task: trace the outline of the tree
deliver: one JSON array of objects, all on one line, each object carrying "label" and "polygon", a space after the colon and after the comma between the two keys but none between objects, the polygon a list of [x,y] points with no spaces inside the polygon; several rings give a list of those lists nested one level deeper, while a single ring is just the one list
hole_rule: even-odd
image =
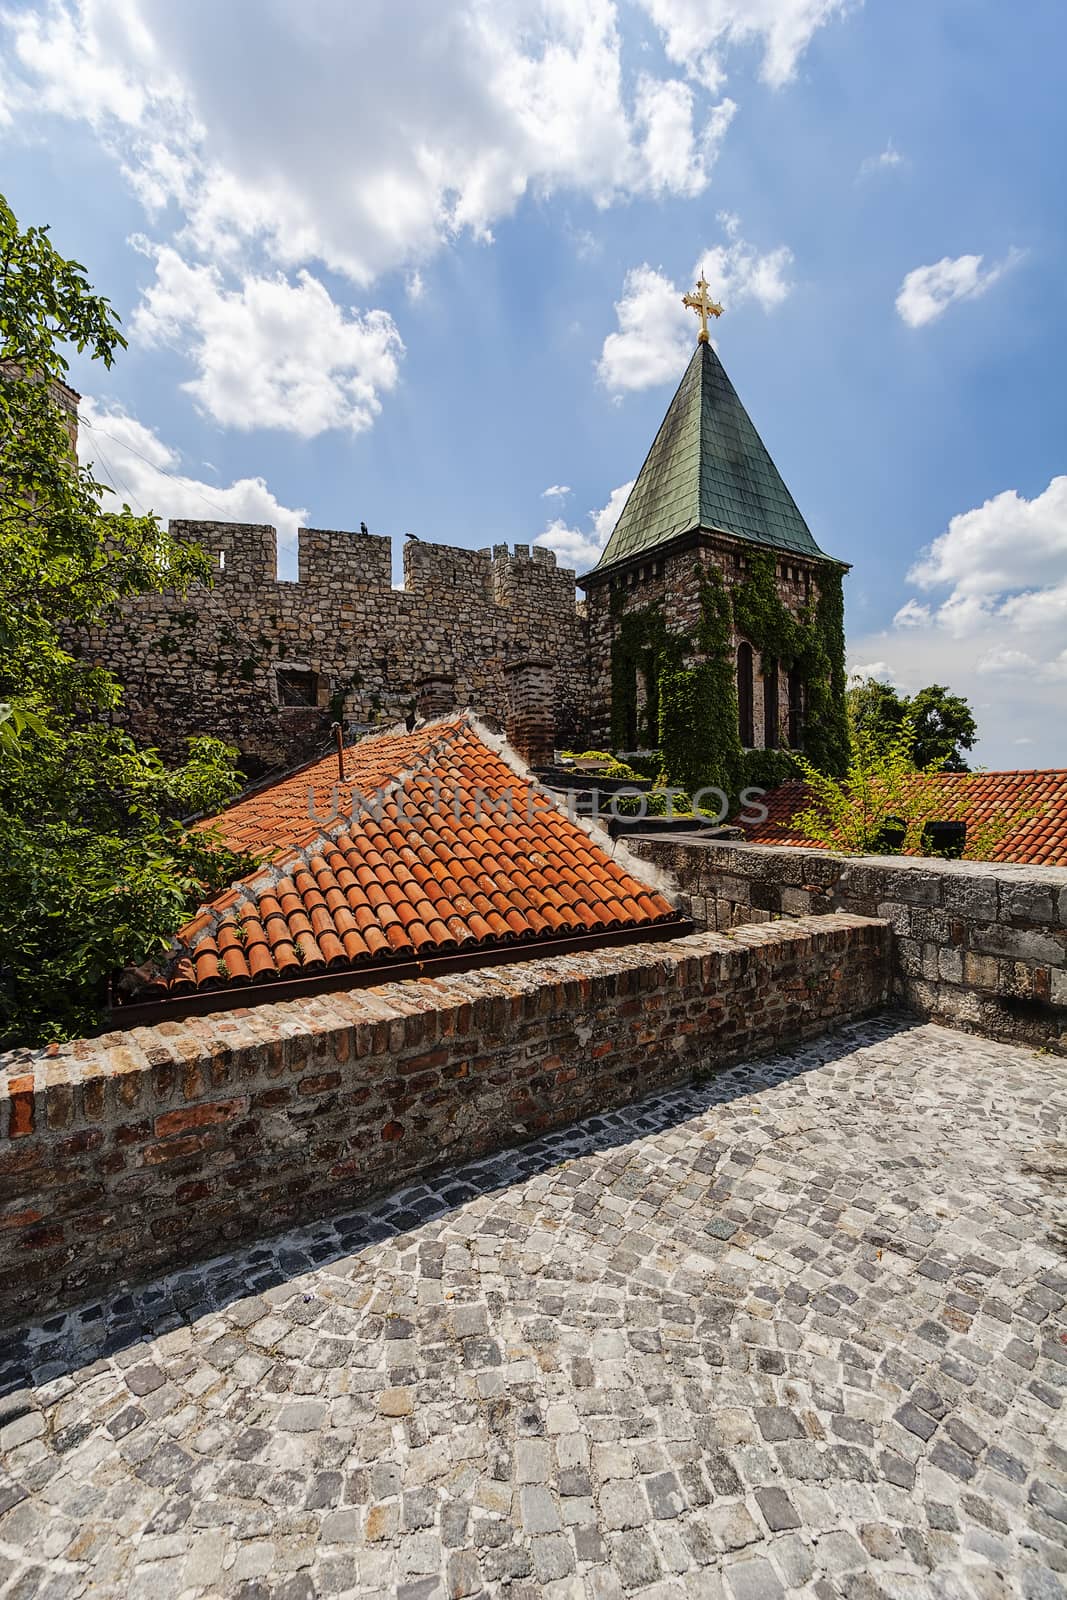
[{"label": "tree", "polygon": [[939,770],[939,764],[918,774],[912,756],[915,729],[906,715],[887,742],[882,731],[860,726],[854,729],[848,770],[841,779],[819,772],[803,754],[795,756],[811,804],[793,816],[793,826],[805,837],[828,848],[851,853],[892,853],[920,847],[923,827],[939,804],[936,791],[920,779]]},{"label": "tree", "polygon": [[968,702],[962,697],[954,695],[944,686],[935,684],[922,689],[905,703],[914,725],[915,737],[913,756],[917,765],[923,767],[937,761],[941,761],[941,771],[967,772],[969,768],[962,752],[972,750],[977,738],[977,727]]},{"label": "tree", "polygon": [[153,517],[103,509],[104,488],[76,461],[59,396],[67,366],[63,346],[71,346],[108,366],[125,343],[109,303],[92,291],[80,264],[57,253],[43,227],[23,230],[0,195],[0,906],[0,1042],[37,1043],[86,1031],[100,1022],[109,975],[162,949],[203,897],[250,869],[252,861],[222,848],[216,837],[184,827],[181,818],[218,809],[240,788],[234,751],[214,739],[191,739],[189,761],[168,772],[154,750],[141,749],[109,720],[121,705],[122,687],[110,673],[80,661],[69,644],[73,629],[102,620],[123,597],[210,580],[209,557],[196,547],[171,538]]},{"label": "tree", "polygon": [[864,733],[888,748],[898,733],[905,714],[905,702],[890,685],[869,676],[866,680],[853,682],[846,692],[846,705],[852,734]]},{"label": "tree", "polygon": [[977,727],[968,702],[964,698],[952,694],[945,686],[934,684],[922,689],[913,697],[901,696],[889,685],[870,677],[849,687],[846,698],[850,724],[854,735],[861,731],[888,750],[907,718],[913,727],[912,759],[918,768],[925,769],[937,763],[943,771],[966,772],[969,768],[962,752],[972,750],[977,738]]},{"label": "tree", "polygon": [[951,788],[937,780],[945,769],[940,758],[919,768],[914,761],[915,723],[909,710],[888,742],[881,735],[861,726],[854,730],[849,768],[842,779],[820,772],[802,753],[795,756],[810,803],[793,815],[792,825],[807,839],[828,848],[849,853],[901,854],[939,854],[935,833],[926,831],[931,823],[966,823],[966,856],[972,860],[988,860],[1001,839],[1038,813],[1038,806],[999,807],[992,815],[975,816],[977,774],[955,776]]}]

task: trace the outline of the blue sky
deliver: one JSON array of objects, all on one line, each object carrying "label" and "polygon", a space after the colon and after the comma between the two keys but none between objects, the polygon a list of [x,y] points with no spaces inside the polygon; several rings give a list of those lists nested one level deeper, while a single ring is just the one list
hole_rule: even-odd
[{"label": "blue sky", "polygon": [[851,661],[912,689],[935,679],[969,695],[978,715],[986,766],[1067,764],[1067,414],[1062,379],[1067,306],[1062,5],[1029,0],[1024,24],[980,0],[486,0],[234,1],[64,0],[6,9],[0,22],[1,185],[22,222],[51,222],[57,247],[80,258],[123,316],[131,347],[109,374],[75,361],[71,378],[87,397],[85,451],[138,509],[278,523],[284,544],[300,522],[469,544],[544,539],[568,565],[594,561],[680,376],[697,330],[678,302],[701,264],[727,312],[714,331],[721,357],[824,550],[854,563],[846,594]]}]

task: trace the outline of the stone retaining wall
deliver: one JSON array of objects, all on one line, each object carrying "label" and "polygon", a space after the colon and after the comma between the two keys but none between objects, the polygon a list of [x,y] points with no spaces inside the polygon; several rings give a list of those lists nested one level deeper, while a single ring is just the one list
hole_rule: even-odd
[{"label": "stone retaining wall", "polygon": [[201,1260],[239,1241],[353,1204],[421,1173],[468,1160],[784,1043],[811,1037],[885,1003],[888,987],[888,931],[883,923],[839,916],[623,947],[182,1020],[0,1059],[0,1324],[76,1301],[107,1286]]},{"label": "stone retaining wall", "polygon": [[901,857],[848,857],[820,850],[726,842],[686,843],[637,837],[627,841],[635,852],[674,874],[693,919],[700,926],[721,930],[783,918],[843,911],[887,920],[893,932],[893,995],[921,1015],[996,1038],[1021,1042],[1067,1054],[1067,869]]}]

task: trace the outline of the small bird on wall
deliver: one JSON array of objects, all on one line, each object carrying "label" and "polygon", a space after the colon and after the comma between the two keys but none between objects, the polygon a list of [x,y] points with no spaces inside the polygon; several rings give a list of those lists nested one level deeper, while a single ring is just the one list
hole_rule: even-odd
[{"label": "small bird on wall", "polygon": [[406,539],[413,542],[423,542],[415,534],[409,531],[405,535]]},{"label": "small bird on wall", "polygon": [[370,532],[369,531],[366,521],[361,521],[360,526],[360,530],[361,534],[366,535]]}]

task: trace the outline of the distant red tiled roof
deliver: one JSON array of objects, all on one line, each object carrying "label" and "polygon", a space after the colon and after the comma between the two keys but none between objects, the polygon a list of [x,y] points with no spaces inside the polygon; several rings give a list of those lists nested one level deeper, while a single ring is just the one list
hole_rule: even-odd
[{"label": "distant red tiled roof", "polygon": [[[948,773],[929,775],[920,781],[938,786],[947,808],[967,795],[969,831],[997,817],[1025,810],[1037,813],[1022,819],[1005,834],[989,853],[992,860],[1032,865],[1067,866],[1067,770],[1057,769],[960,774]],[[820,848],[793,827],[793,818],[812,803],[804,783],[793,780],[766,794],[760,803],[769,810],[765,822],[749,826],[737,818],[752,842]]]},{"label": "distant red tiled roof", "polygon": [[[339,784],[336,754],[246,797],[200,827],[217,825],[225,841],[235,849],[276,852],[268,864],[210,903],[181,931],[169,967],[134,994],[137,1001],[402,961],[646,927],[679,917],[671,902],[621,866],[577,824],[465,715],[406,733],[389,733],[364,739],[343,753],[345,784]],[[366,807],[352,814],[352,790],[365,797]],[[309,789],[317,817],[309,817]]]}]

